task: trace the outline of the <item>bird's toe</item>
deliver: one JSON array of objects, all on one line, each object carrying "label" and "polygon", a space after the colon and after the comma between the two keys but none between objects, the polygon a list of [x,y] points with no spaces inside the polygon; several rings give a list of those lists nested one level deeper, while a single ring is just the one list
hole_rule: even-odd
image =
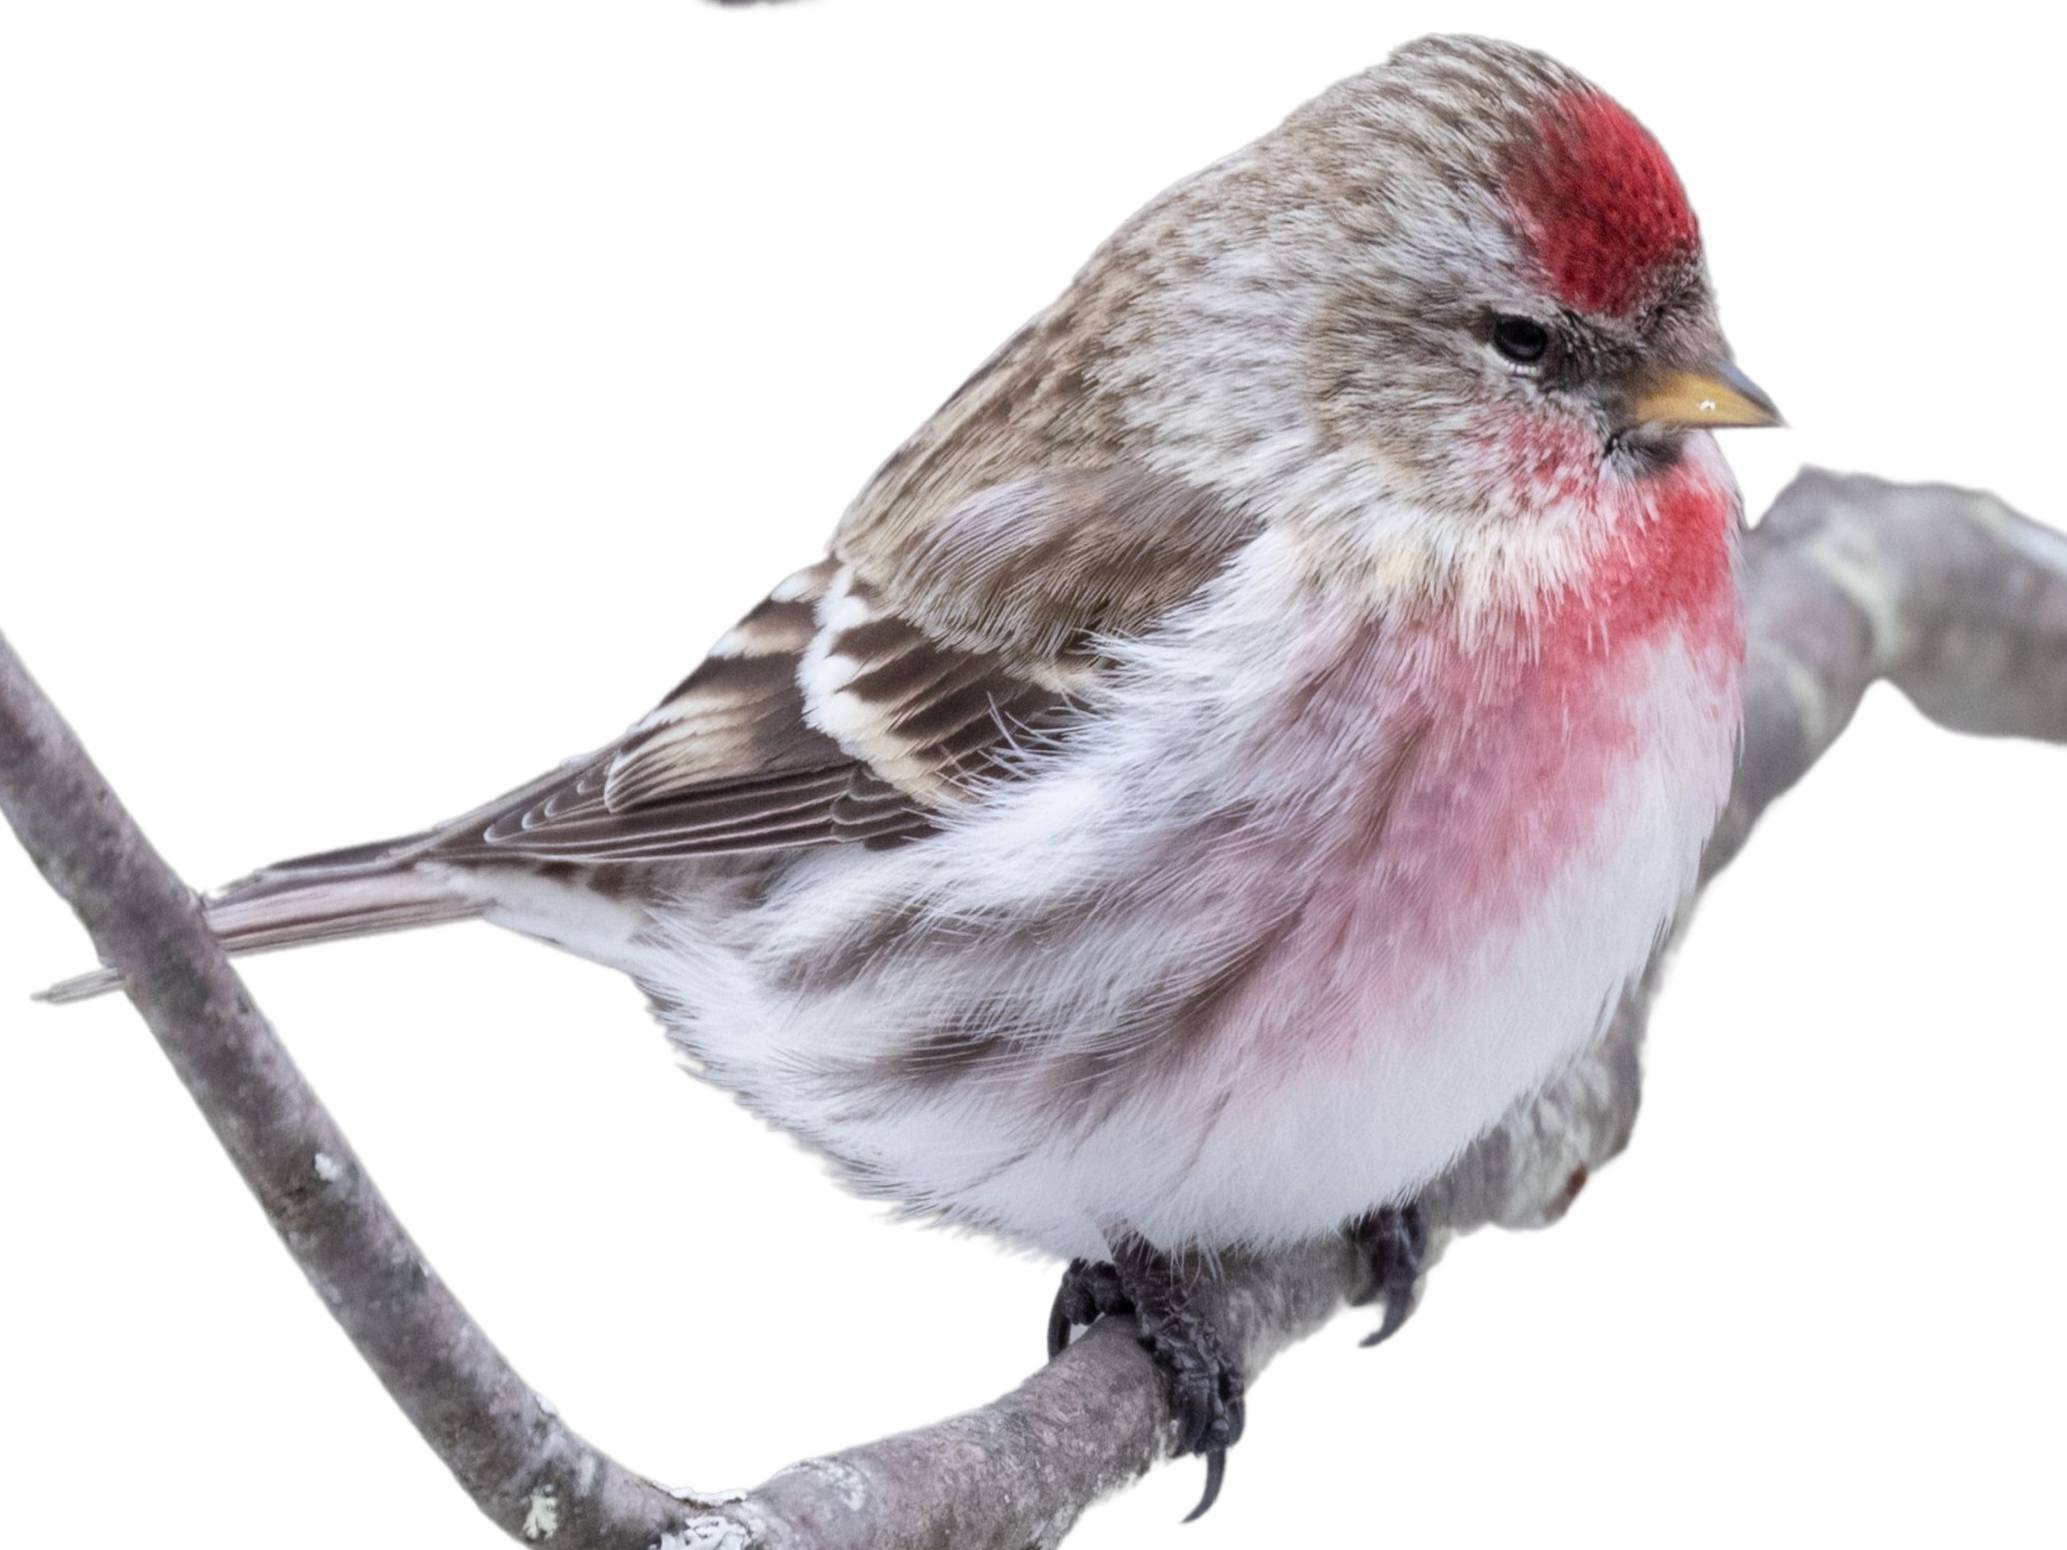
[{"label": "bird's toe", "polygon": [[1417,1203],[1381,1209],[1361,1218],[1348,1230],[1351,1240],[1369,1272],[1369,1281],[1351,1301],[1360,1305],[1382,1300],[1385,1310],[1379,1327],[1360,1343],[1367,1347],[1379,1344],[1397,1332],[1416,1308],[1427,1261],[1429,1234],[1425,1216]]}]

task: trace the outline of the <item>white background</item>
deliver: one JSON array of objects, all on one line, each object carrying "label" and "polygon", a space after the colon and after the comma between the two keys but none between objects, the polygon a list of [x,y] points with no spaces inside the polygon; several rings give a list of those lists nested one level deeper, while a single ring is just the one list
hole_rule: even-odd
[{"label": "white background", "polygon": [[[417,827],[600,741],[643,710],[770,581],[808,559],[876,463],[1138,203],[1408,37],[1439,27],[1501,32],[1550,49],[1618,93],[1663,138],[1697,201],[1737,352],[1798,427],[1730,443],[1755,511],[1800,461],[1988,486],[2036,514],[2062,517],[2058,35],[1968,4],[1919,26],[1741,7],[1208,3],[1204,0],[830,0],[755,12],[666,4],[188,4],[9,5],[0,38],[0,620],[173,863],[205,885],[280,855]],[[2066,1368],[2057,1237],[2064,752],[1940,734],[1886,690],[1708,900],[1657,1014],[1648,1102],[1635,1145],[1555,1232],[1461,1244],[1402,1339],[1368,1355],[1347,1318],[1270,1370],[1216,1513],[1181,1533],[1198,1466],[1167,1470],[1084,1522],[1077,1546],[2029,1543],[2056,1534]],[[629,983],[480,926],[254,961],[249,980],[431,1257],[542,1392],[627,1463],[671,1482],[719,1487],[991,1397],[1035,1363],[1055,1267],[878,1218],[798,1151],[675,1070]],[[9,845],[0,844],[0,1419],[5,1543],[486,1547],[496,1542],[308,1295],[125,1004],[32,1008],[26,993],[89,959],[80,932]]]}]

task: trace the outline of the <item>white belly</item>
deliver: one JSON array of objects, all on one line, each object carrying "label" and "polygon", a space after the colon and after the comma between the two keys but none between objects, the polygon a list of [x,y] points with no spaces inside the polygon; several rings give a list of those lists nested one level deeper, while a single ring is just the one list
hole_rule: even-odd
[{"label": "white belly", "polygon": [[1591,1039],[1684,897],[1729,781],[1735,723],[1735,664],[1667,632],[1625,648],[1606,702],[1621,732],[1608,753],[1565,731],[1570,703],[1438,727],[1377,809],[1378,776],[1412,731],[1358,700],[1398,698],[1383,666],[1350,672],[1336,704],[1314,695],[1295,729],[1268,724],[1312,655],[1187,662],[1192,677],[1086,742],[1063,771],[1011,787],[941,832],[896,850],[806,852],[750,907],[725,889],[692,884],[643,952],[639,972],[693,1060],[756,1109],[831,1155],[864,1190],[1066,1253],[1101,1253],[1111,1233],[1130,1229],[1159,1244],[1265,1244],[1305,1238],[1415,1189]]}]

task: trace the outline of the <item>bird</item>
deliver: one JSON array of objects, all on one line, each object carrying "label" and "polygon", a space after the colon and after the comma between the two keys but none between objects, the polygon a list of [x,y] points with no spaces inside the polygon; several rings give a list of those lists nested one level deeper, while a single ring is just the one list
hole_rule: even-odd
[{"label": "bird", "polygon": [[[1132,1317],[1167,1386],[1183,1450],[1206,1455],[1208,1508],[1246,1415],[1239,1368],[1189,1294],[1191,1263],[1348,1232],[1366,1254],[1392,1330],[1410,1307],[1427,1234],[1413,1201],[1459,1152],[1588,1049],[1688,897],[1736,761],[1744,639],[1737,573],[1742,501],[1711,430],[1780,423],[1774,404],[1732,361],[1689,198],[1659,142],[1600,87],[1537,51],[1478,37],[1413,41],[1144,206],[864,484],[818,559],[781,581],[624,737],[420,834],[273,864],[207,898],[206,921],[233,954],[479,917],[617,968],[641,986],[683,1063],[816,1152],[863,1194],[1069,1261],[1049,1322],[1051,1351],[1097,1317]],[[116,985],[105,968],[46,993],[70,1001]]]}]

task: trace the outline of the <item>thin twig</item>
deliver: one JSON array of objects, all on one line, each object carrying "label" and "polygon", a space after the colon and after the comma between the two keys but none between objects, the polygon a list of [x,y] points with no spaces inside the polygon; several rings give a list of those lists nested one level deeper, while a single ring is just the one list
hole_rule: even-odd
[{"label": "thin twig", "polygon": [[[527,1387],[422,1258],[204,927],[193,895],[160,860],[4,641],[0,639],[0,807],[49,882],[79,914],[304,1273],[400,1406],[483,1511],[517,1539],[585,1550],[860,1550],[1020,1550],[1057,1544],[1088,1504],[1140,1475],[1168,1453],[1170,1425],[1149,1360],[1122,1328],[1100,1325],[1003,1399],[935,1425],[787,1468],[756,1490],[720,1500],[683,1499],[628,1471],[574,1433]],[[1958,730],[2067,741],[2067,541],[1981,494],[1809,472],[1793,483],[1749,541],[1746,569],[1750,650],[1744,754],[1733,798],[1708,852],[1709,876],[1735,856],[1766,807],[1804,774],[1840,734],[1873,681],[1892,680],[1937,722]],[[1639,1097],[1638,1050],[1662,953],[1597,1050],[1469,1151],[1423,1198],[1440,1238],[1483,1225],[1538,1226],[1558,1218],[1586,1176],[1626,1145]],[[1327,1241],[1267,1262],[1227,1262],[1206,1307],[1252,1376],[1279,1350],[1324,1325],[1353,1289],[1358,1271],[1346,1245]]]}]

